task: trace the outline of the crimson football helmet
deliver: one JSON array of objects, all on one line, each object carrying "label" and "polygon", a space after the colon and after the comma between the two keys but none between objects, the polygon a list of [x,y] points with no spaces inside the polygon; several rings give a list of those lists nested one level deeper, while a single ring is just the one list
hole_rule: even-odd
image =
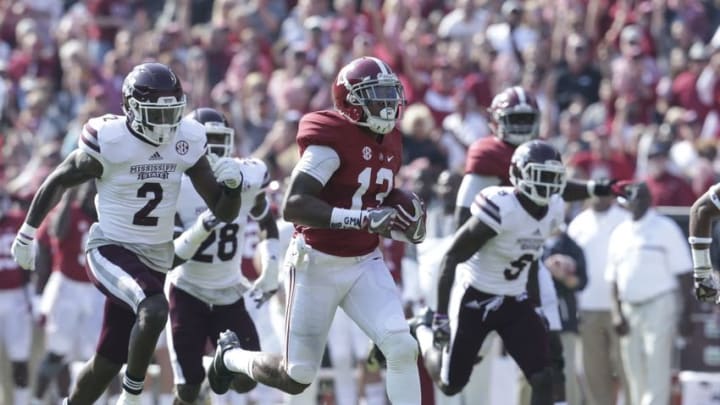
[{"label": "crimson football helmet", "polygon": [[538,205],[547,205],[554,194],[561,194],[564,190],[566,183],[566,173],[559,151],[549,143],[541,140],[533,140],[519,145],[513,154],[509,171],[509,177],[512,184],[515,188]]},{"label": "crimson football helmet", "polygon": [[207,138],[207,153],[216,155],[220,157],[230,157],[234,150],[234,129],[230,127],[224,115],[220,112],[211,108],[198,108],[191,112],[188,117],[204,125]]},{"label": "crimson football helmet", "polygon": [[538,104],[533,94],[518,86],[505,89],[494,97],[488,111],[491,117],[491,126],[495,135],[505,142],[515,145],[519,145],[524,142],[528,141],[537,137],[540,118]]},{"label": "crimson football helmet", "polygon": [[377,134],[387,134],[394,128],[400,115],[400,109],[406,102],[401,82],[388,65],[380,59],[372,57],[362,57],[352,61],[340,70],[332,87],[332,96],[335,109],[348,120],[358,125],[366,127]]},{"label": "crimson football helmet", "polygon": [[173,137],[182,118],[186,103],[186,98],[179,79],[168,66],[158,63],[145,63],[136,66],[126,77],[122,85],[123,108],[130,126],[135,133],[156,145],[169,143]]}]

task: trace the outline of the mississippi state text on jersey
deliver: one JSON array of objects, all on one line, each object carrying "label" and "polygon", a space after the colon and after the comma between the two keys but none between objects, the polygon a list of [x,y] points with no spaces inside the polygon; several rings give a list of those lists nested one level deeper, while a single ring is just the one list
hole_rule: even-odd
[{"label": "mississippi state text on jersey", "polygon": [[[396,129],[383,136],[382,142],[378,142],[360,127],[343,118],[339,113],[332,111],[321,111],[305,115],[300,122],[297,140],[301,155],[309,145],[318,145],[332,148],[339,156],[340,166],[324,187],[320,197],[331,206],[350,209],[365,209],[379,207],[394,185],[394,178],[400,169],[402,152],[401,134]],[[300,226],[296,226],[296,230],[304,235],[306,242],[315,249],[325,253],[343,257],[360,256],[371,252],[378,246],[379,236],[363,230],[329,229],[319,229]]]},{"label": "mississippi state text on jersey", "polygon": [[525,292],[529,268],[532,262],[539,258],[546,238],[559,226],[563,223],[564,203],[559,195],[553,195],[548,205],[548,213],[540,220],[535,219],[521,206],[513,187],[492,186],[480,191],[471,207],[471,213],[498,233],[491,239],[467,261],[458,265],[459,277],[477,290],[494,295],[516,296]]},{"label": "mississippi state text on jersey", "polygon": [[171,241],[173,236],[173,220],[183,172],[194,165],[205,153],[206,140],[204,126],[191,119],[182,119],[172,142],[156,146],[129,131],[125,116],[107,115],[91,119],[84,125],[79,141],[79,148],[96,159],[103,165],[103,176],[96,180],[97,190],[96,204],[100,229],[107,238],[119,242],[158,244]]}]

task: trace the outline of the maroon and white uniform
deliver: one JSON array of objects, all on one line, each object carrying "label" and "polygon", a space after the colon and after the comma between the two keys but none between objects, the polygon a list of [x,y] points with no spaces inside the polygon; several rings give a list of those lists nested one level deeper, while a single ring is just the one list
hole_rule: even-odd
[{"label": "maroon and white uniform", "polygon": [[[408,333],[397,288],[380,252],[378,235],[363,230],[325,229],[296,226],[296,235],[290,243],[285,267],[289,270],[286,281],[287,301],[285,354],[288,374],[295,380],[302,383],[312,382],[321,360],[329,329],[338,306],[375,342],[381,347],[388,337],[396,333]],[[394,178],[401,165],[402,146],[400,133],[395,129],[386,134],[379,143],[375,137],[332,110],[306,114],[300,122],[297,140],[302,158],[294,170],[310,175],[324,185],[320,197],[331,206],[349,209],[369,209],[381,205],[386,195],[392,190]],[[309,248],[301,249],[298,234],[302,234]],[[298,250],[301,258],[297,267],[291,258]]]},{"label": "maroon and white uniform", "polygon": [[468,150],[464,177],[458,193],[457,205],[469,208],[478,192],[487,187],[496,185],[507,186],[511,184],[508,176],[511,158],[516,146],[505,142],[494,136],[488,136],[475,141]]},{"label": "maroon and white uniform", "polygon": [[28,273],[18,266],[11,256],[11,245],[24,220],[25,214],[19,211],[10,211],[0,217],[0,339],[4,344],[9,359],[14,362],[28,361],[30,353],[32,320],[30,303],[28,294],[25,288],[28,278]]},{"label": "maroon and white uniform", "polygon": [[80,359],[87,359],[92,356],[102,323],[102,313],[99,309],[104,305],[104,297],[91,282],[86,272],[85,246],[90,227],[95,220],[83,211],[79,203],[75,202],[69,206],[68,231],[60,238],[47,232],[51,221],[46,220],[39,229],[37,238],[38,242],[46,244],[51,251],[52,259],[52,273],[44,290],[40,311],[46,315],[46,348],[52,353],[64,356],[75,354]]}]

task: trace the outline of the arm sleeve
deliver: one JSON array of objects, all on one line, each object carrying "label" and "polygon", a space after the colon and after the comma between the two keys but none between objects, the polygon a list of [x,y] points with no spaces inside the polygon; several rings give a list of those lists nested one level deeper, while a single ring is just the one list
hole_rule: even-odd
[{"label": "arm sleeve", "polygon": [[460,186],[458,192],[456,203],[457,206],[465,207],[469,208],[471,205],[476,195],[482,190],[490,186],[500,185],[500,179],[493,176],[485,176],[469,173],[464,175]]},{"label": "arm sleeve", "polygon": [[308,174],[320,182],[324,186],[333,174],[340,166],[340,158],[336,151],[329,147],[317,145],[309,145],[305,150],[300,160],[293,171],[299,171]]}]

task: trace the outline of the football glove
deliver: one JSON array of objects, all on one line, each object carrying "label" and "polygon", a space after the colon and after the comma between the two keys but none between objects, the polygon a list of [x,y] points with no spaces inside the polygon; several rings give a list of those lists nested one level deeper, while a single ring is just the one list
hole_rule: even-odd
[{"label": "football glove", "polygon": [[403,232],[410,242],[419,243],[423,241],[426,233],[425,218],[424,214],[425,212],[422,202],[417,200],[413,200],[414,210],[414,215],[410,215],[401,205],[396,206],[397,212],[395,223],[395,227]]},{"label": "football glove", "polygon": [[434,313],[432,321],[431,328],[433,332],[433,343],[435,347],[442,349],[446,347],[449,343],[450,339],[450,328],[448,316],[445,314]]},{"label": "football glove", "polygon": [[694,290],[697,300],[704,302],[716,303],[718,299],[718,289],[720,288],[716,279],[712,276],[702,278],[694,277]]},{"label": "football glove", "polygon": [[227,188],[236,189],[243,183],[243,176],[242,165],[238,160],[231,158],[220,158],[218,159],[211,159],[211,167],[218,182],[223,183]]},{"label": "football glove", "polygon": [[279,250],[279,243],[278,239],[264,239],[256,246],[260,255],[260,260],[262,269],[260,276],[256,279],[250,292],[250,296],[256,304],[256,308],[259,308],[278,291],[279,285],[278,273],[279,271],[278,254]]},{"label": "football glove", "polygon": [[35,270],[35,247],[34,234],[36,229],[24,224],[16,236],[11,246],[11,254],[13,258],[20,267],[26,270]]},{"label": "football glove", "polygon": [[393,226],[397,215],[397,209],[390,207],[378,207],[376,208],[370,209],[364,212],[364,224],[368,232],[384,235],[388,234]]}]

